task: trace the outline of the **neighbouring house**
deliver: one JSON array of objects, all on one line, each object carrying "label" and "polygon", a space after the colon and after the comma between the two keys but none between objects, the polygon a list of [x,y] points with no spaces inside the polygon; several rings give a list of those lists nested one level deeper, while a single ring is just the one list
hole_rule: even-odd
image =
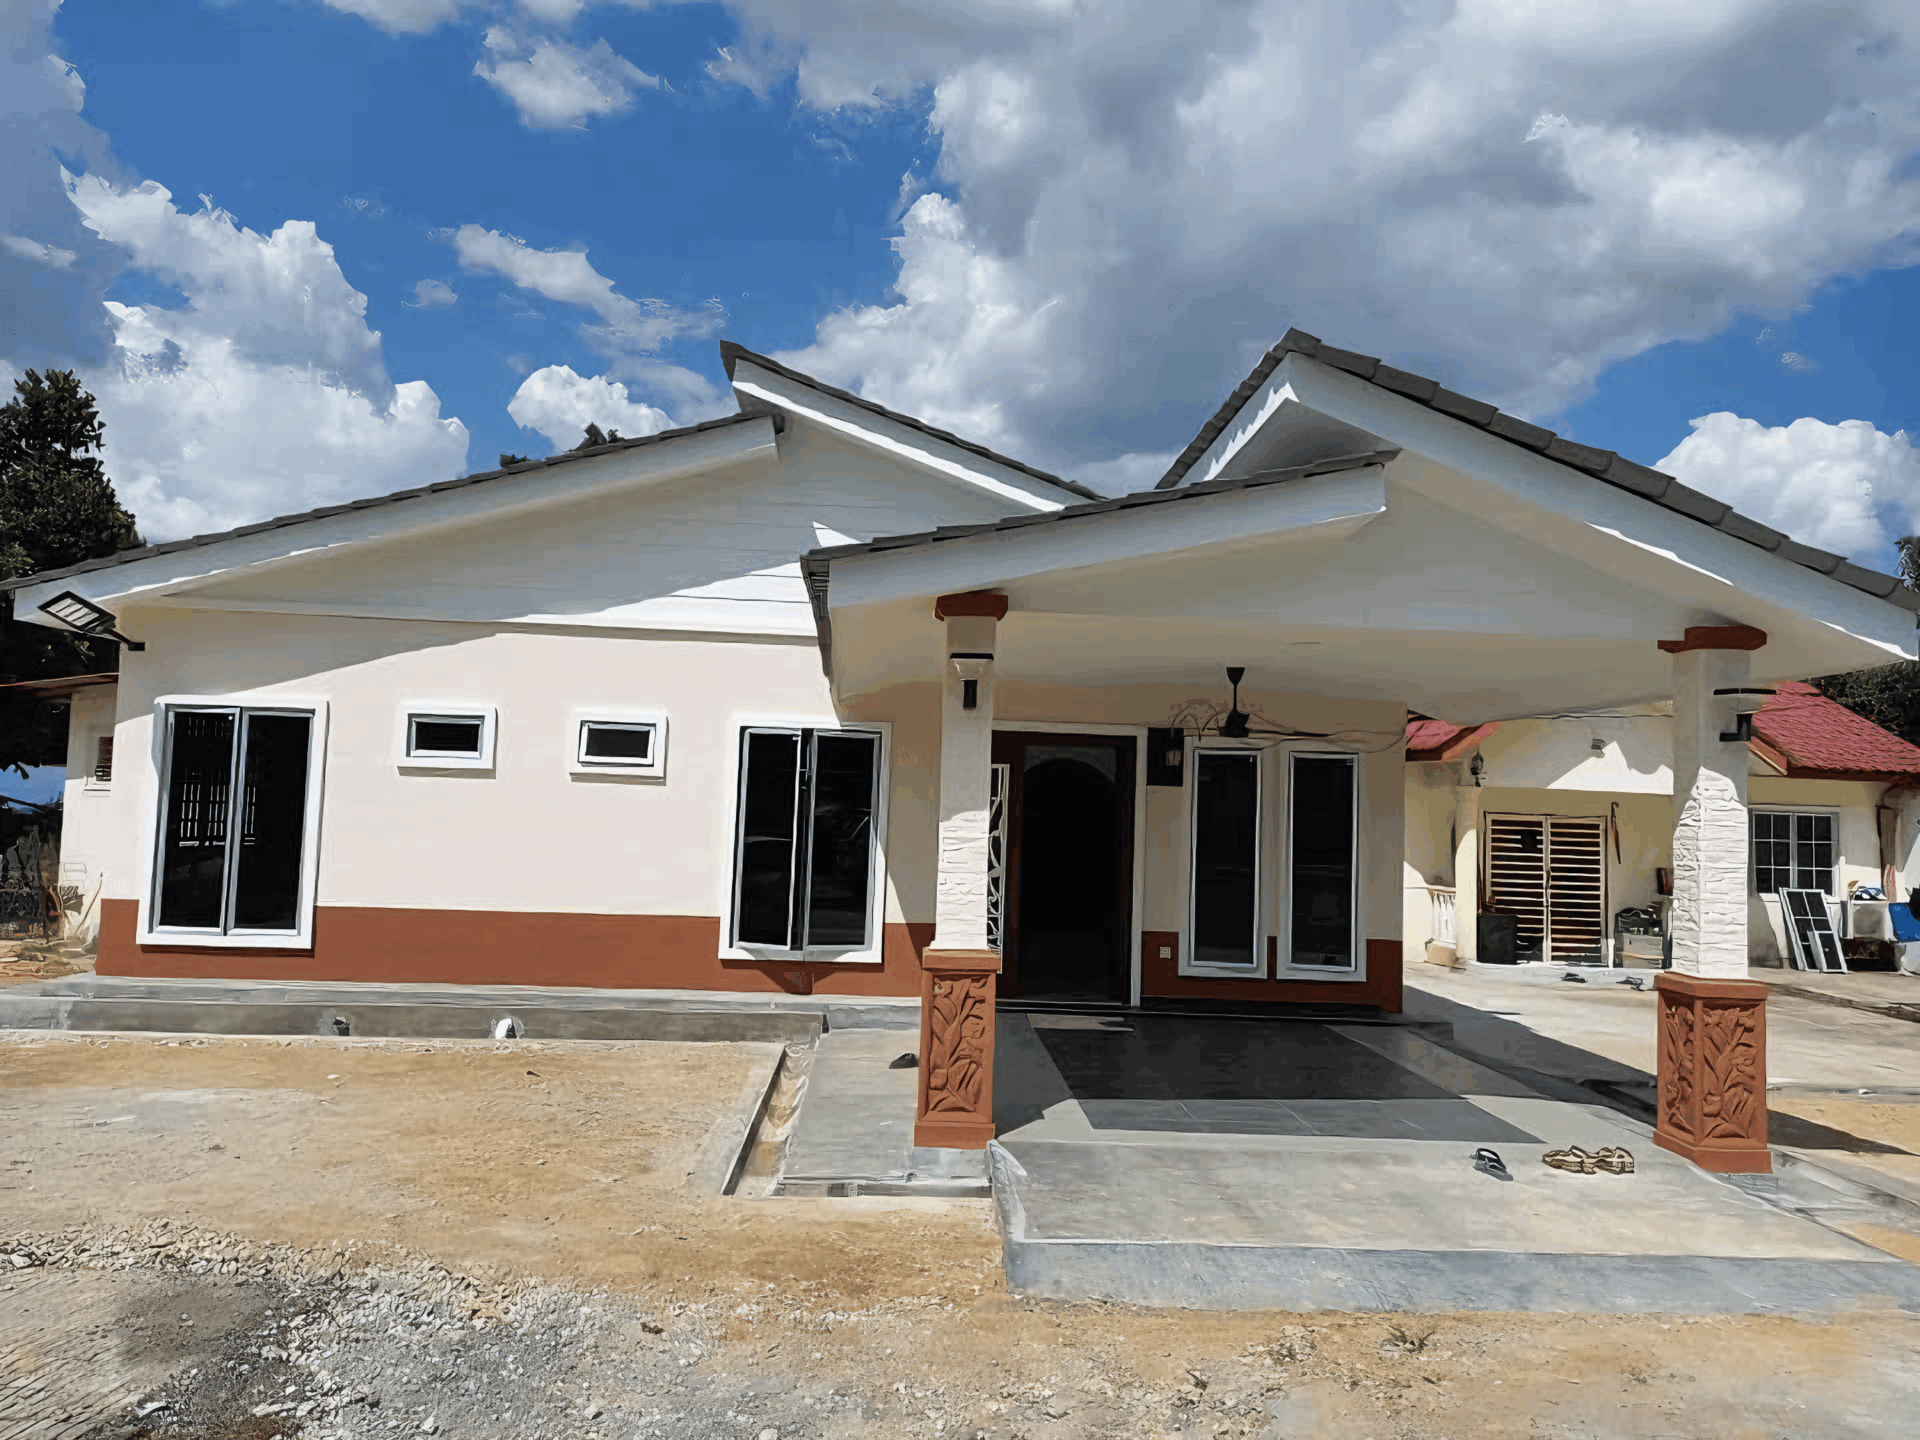
[{"label": "neighbouring house", "polygon": [[[112,630],[130,641],[113,691],[111,792],[73,810],[68,841],[105,875],[97,963],[102,975],[522,983],[921,996],[921,1144],[981,1145],[989,1134],[995,1001],[1400,1007],[1408,711],[1464,724],[1670,701],[1677,790],[1697,797],[1676,832],[1675,966],[1704,986],[1745,960],[1745,859],[1717,842],[1746,830],[1747,749],[1719,743],[1757,686],[1914,657],[1919,599],[1887,577],[1790,540],[1657,472],[1554,435],[1424,379],[1289,331],[1149,491],[1110,500],[732,345],[721,347],[740,412],[715,421],[8,581],[21,617]],[[75,726],[103,733],[104,711],[75,708]]]},{"label": "neighbouring house", "polygon": [[[1671,889],[1674,831],[1671,705],[1650,704],[1474,725],[1415,718],[1406,727],[1406,940],[1411,954],[1445,962],[1479,959],[1477,915],[1494,909],[1516,918],[1517,958],[1574,963],[1606,959],[1616,917],[1622,910],[1664,911]],[[1747,774],[1749,815],[1746,953],[1753,964],[1781,966],[1789,953],[1779,894],[1783,889],[1818,889],[1831,898],[1836,921],[1846,923],[1838,904],[1856,886],[1872,886],[1902,900],[1920,880],[1920,749],[1801,683],[1784,681],[1752,717]]]}]

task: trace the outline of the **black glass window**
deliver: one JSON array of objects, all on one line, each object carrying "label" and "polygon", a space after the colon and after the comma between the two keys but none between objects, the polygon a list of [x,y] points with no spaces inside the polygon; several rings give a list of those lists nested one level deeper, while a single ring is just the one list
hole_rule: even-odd
[{"label": "black glass window", "polygon": [[869,943],[879,737],[855,732],[748,730],[744,735],[737,860],[735,938],[738,943],[790,949],[809,948],[860,949]]},{"label": "black glass window", "polygon": [[1330,968],[1354,967],[1354,831],[1355,771],[1353,761],[1345,757],[1295,756],[1292,763],[1291,836],[1291,960],[1296,965]]},{"label": "black glass window", "polygon": [[285,932],[299,929],[313,723],[311,715],[183,710],[169,716],[166,801],[162,824],[160,871],[157,881],[157,926],[170,929]]},{"label": "black glass window", "polygon": [[1196,754],[1192,961],[1197,965],[1246,967],[1257,963],[1258,755],[1248,752],[1201,750]]},{"label": "black glass window", "polygon": [[627,765],[644,765],[651,759],[654,726],[647,724],[632,724],[588,721],[582,724],[580,759],[585,762]]},{"label": "black glass window", "polygon": [[736,936],[740,943],[788,947],[792,928],[801,736],[790,732],[749,731],[744,735],[736,887]]},{"label": "black glass window", "polygon": [[235,872],[232,927],[243,930],[295,930],[298,924],[308,771],[312,720],[306,715],[251,715],[246,721],[239,824],[234,857]]},{"label": "black glass window", "polygon": [[877,736],[855,734],[822,734],[815,736],[806,938],[808,946],[855,948],[865,945],[868,926]]},{"label": "black glass window", "polygon": [[483,720],[479,717],[443,716],[420,715],[409,718],[409,756],[461,758],[478,758],[482,754],[483,736]]},{"label": "black glass window", "polygon": [[167,797],[158,888],[158,924],[168,927],[211,929],[221,927],[223,917],[234,744],[238,718],[234,712],[176,711],[170,715]]}]

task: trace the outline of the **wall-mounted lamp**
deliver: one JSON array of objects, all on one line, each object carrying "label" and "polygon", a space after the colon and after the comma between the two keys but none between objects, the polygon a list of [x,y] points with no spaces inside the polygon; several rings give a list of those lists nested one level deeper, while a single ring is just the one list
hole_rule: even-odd
[{"label": "wall-mounted lamp", "polygon": [[1763,706],[1766,699],[1776,693],[1774,689],[1762,687],[1731,687],[1714,690],[1713,696],[1729,698],[1734,712],[1735,729],[1729,732],[1720,732],[1718,738],[1722,743],[1751,742],[1753,717]]},{"label": "wall-mounted lamp", "polygon": [[986,675],[994,657],[990,652],[955,652],[949,655],[950,662],[962,682],[962,709],[972,711],[978,707],[979,682]]},{"label": "wall-mounted lamp", "polygon": [[1475,787],[1482,786],[1485,769],[1485,761],[1477,750],[1471,758],[1468,769]]},{"label": "wall-mounted lamp", "polygon": [[36,608],[78,632],[90,636],[112,638],[131,651],[144,651],[145,645],[121,634],[114,628],[116,616],[73,592],[64,592]]}]

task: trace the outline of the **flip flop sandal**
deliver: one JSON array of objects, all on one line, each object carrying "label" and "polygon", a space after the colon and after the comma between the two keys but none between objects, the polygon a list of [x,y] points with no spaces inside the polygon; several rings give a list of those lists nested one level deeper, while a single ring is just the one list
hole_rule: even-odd
[{"label": "flip flop sandal", "polygon": [[1578,1147],[1567,1147],[1547,1151],[1542,1157],[1543,1164],[1572,1174],[1591,1174],[1597,1171],[1597,1157]]},{"label": "flip flop sandal", "polygon": [[1476,1170],[1497,1179],[1509,1181],[1513,1179],[1504,1162],[1496,1152],[1486,1147],[1480,1147],[1473,1152],[1473,1163]]},{"label": "flip flop sandal", "polygon": [[1598,1168],[1613,1174],[1630,1174],[1635,1172],[1635,1163],[1631,1154],[1624,1147],[1604,1147],[1592,1156]]}]

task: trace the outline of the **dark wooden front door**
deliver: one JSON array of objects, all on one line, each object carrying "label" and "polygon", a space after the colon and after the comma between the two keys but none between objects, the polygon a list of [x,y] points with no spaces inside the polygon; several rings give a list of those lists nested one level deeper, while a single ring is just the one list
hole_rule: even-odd
[{"label": "dark wooden front door", "polygon": [[1007,997],[1125,1003],[1130,998],[1135,740],[1131,737],[996,731],[991,756],[1002,777],[1006,835],[1001,904],[1003,963],[999,989]]}]

